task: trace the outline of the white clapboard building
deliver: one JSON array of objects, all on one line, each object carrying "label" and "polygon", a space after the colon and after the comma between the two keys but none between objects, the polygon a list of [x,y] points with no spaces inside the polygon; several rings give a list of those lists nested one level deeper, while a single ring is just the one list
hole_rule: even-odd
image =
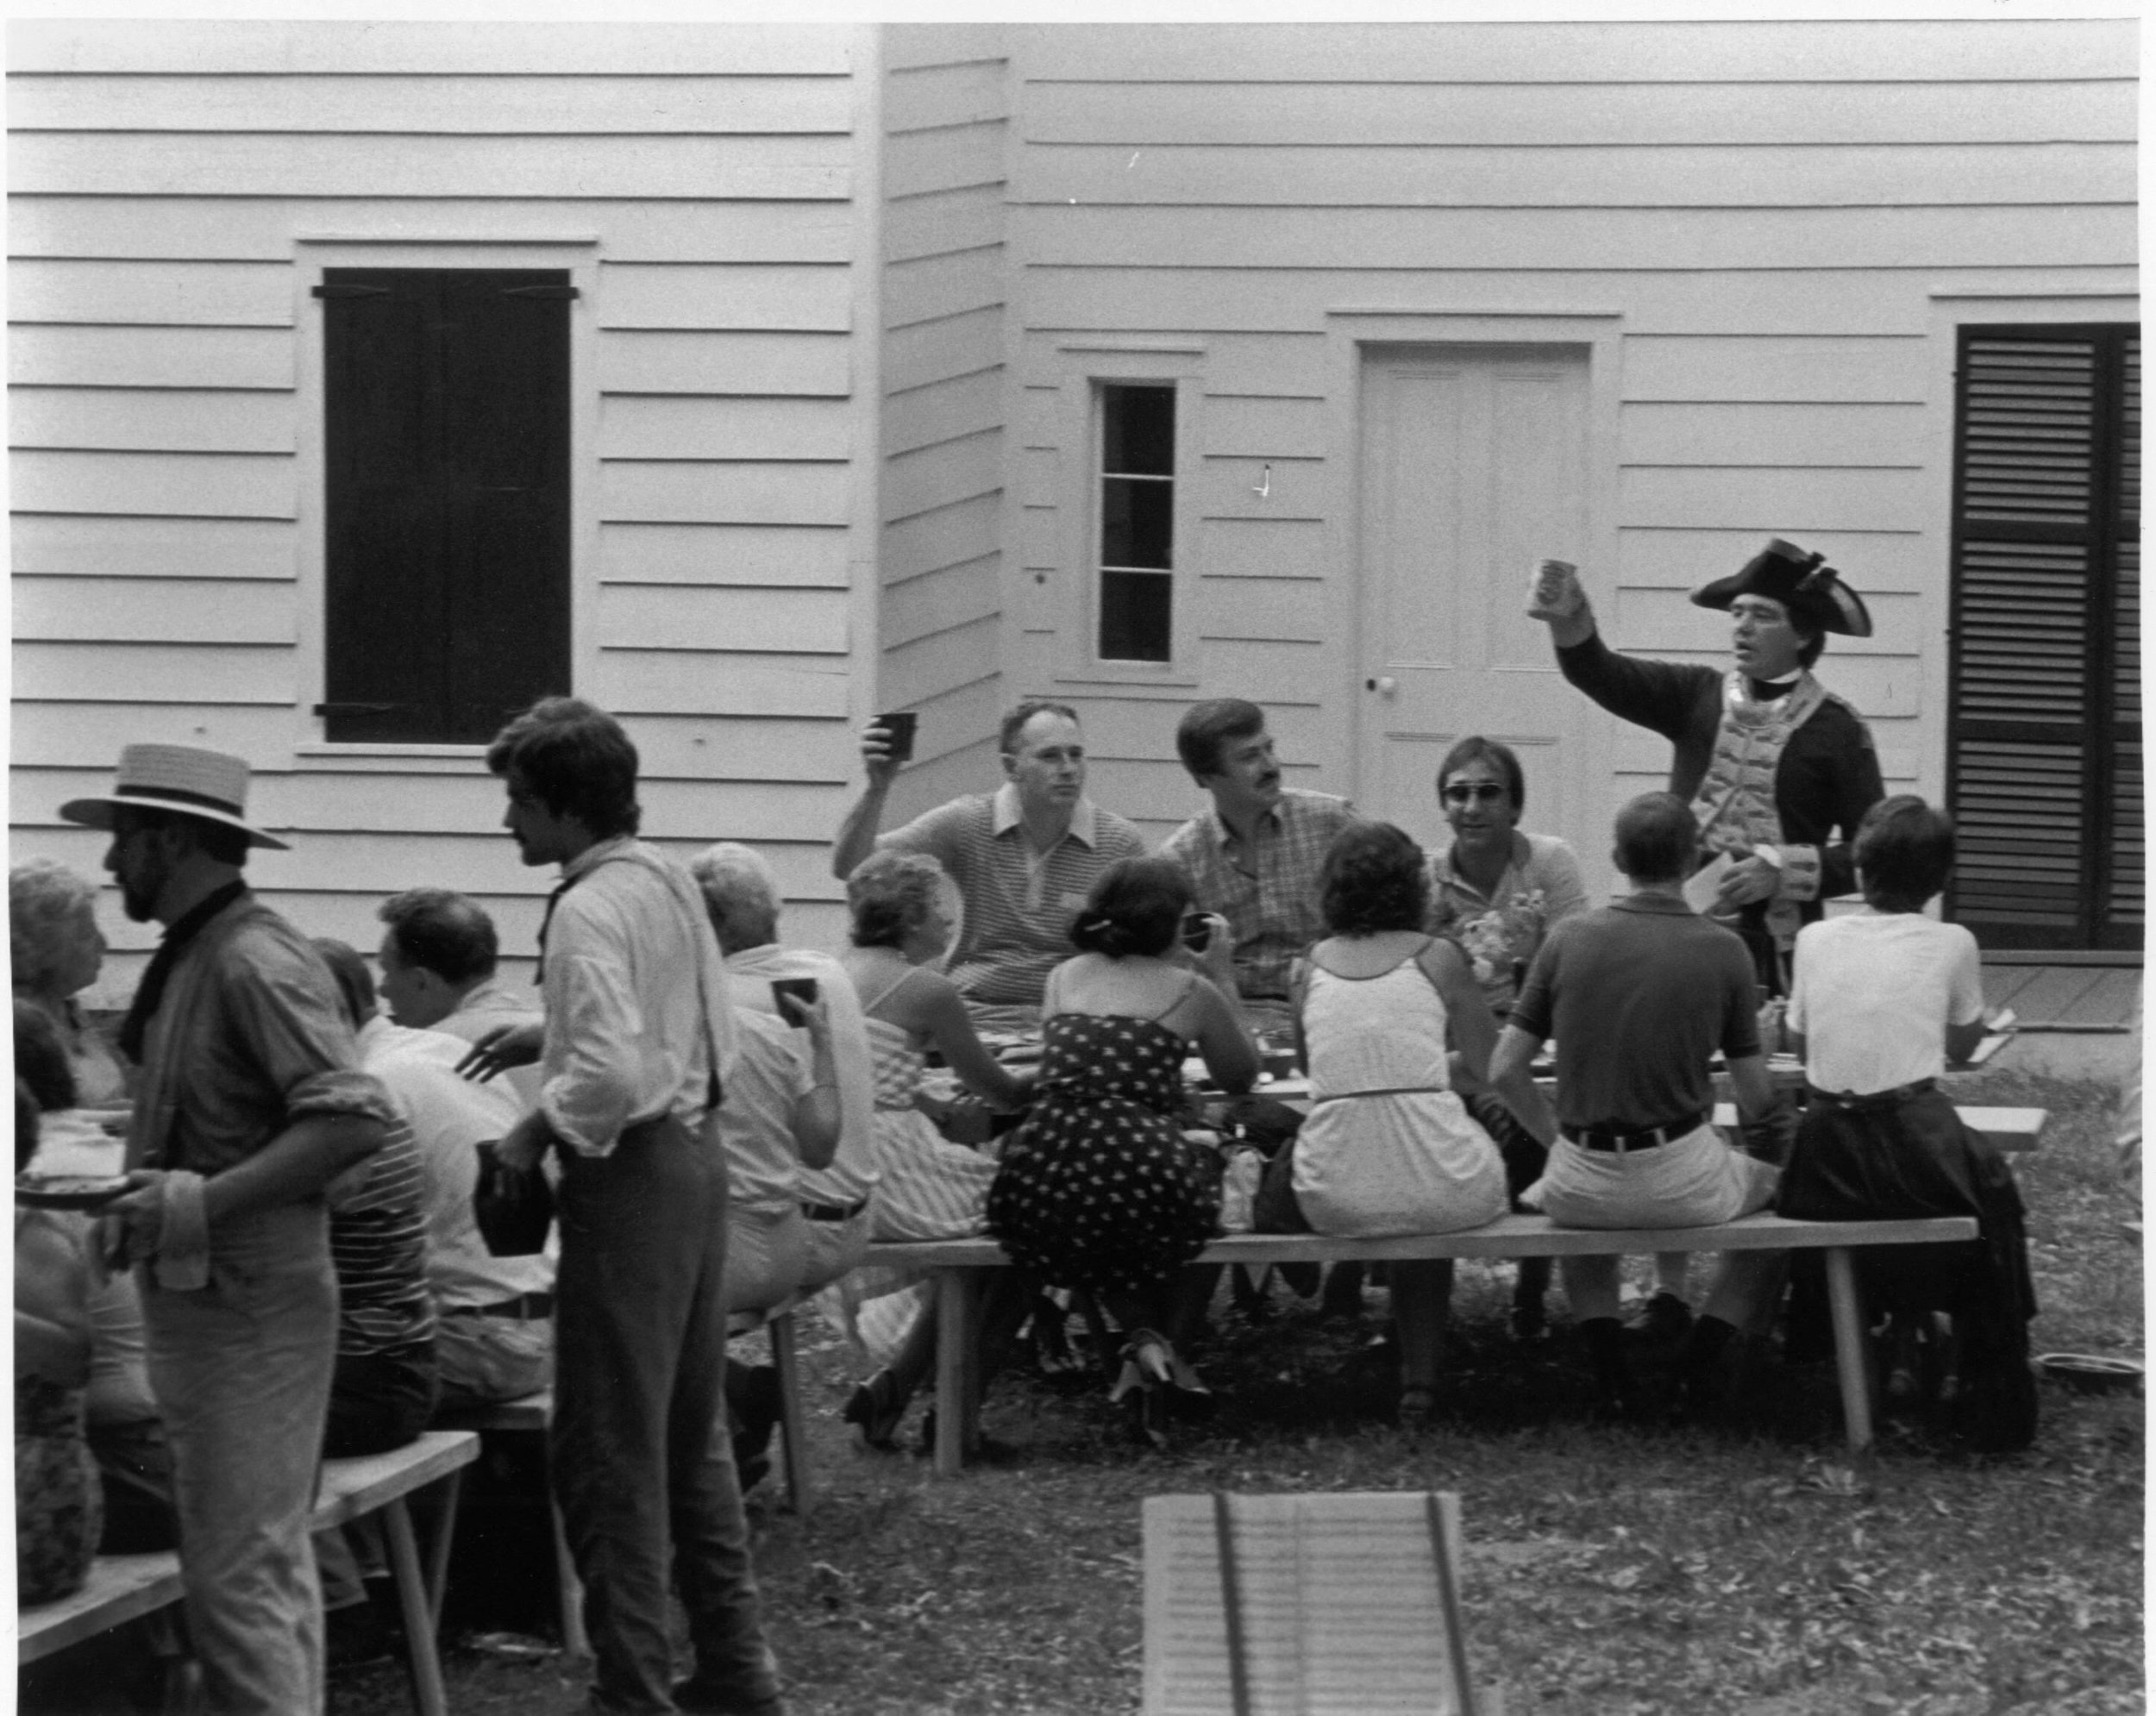
[{"label": "white clapboard building", "polygon": [[[294,847],[254,861],[256,884],[305,927],[373,946],[378,900],[422,881],[476,893],[529,953],[546,880],[517,866],[480,742],[536,692],[572,689],[622,714],[644,754],[646,831],[674,849],[731,836],[773,854],[803,940],[842,935],[827,843],[857,781],[852,728],[880,708],[920,711],[920,751],[899,810],[993,782],[996,712],[1025,694],[1063,697],[1085,714],[1097,799],[1162,835],[1200,803],[1172,752],[1181,708],[1227,693],[1267,705],[1295,779],[1435,837],[1434,762],[1463,733],[1506,737],[1527,761],[1528,818],[1600,865],[1613,805],[1662,779],[1667,748],[1600,716],[1561,682],[1523,598],[1535,555],[1578,561],[1613,642],[1677,659],[1720,660],[1726,629],[1683,596],[1779,535],[1826,553],[1871,602],[1877,635],[1831,646],[1821,672],[1870,718],[1890,782],[1952,804],[1965,830],[1956,912],[1996,947],[2139,948],[2142,921],[2137,604],[2136,22],[2124,4],[2079,16],[1167,26],[17,21],[8,33],[14,849],[97,868],[99,840],[55,818],[132,738],[187,739],[244,753],[257,768],[255,811]],[[94,1001],[127,993],[151,936],[107,915],[121,942]]]}]

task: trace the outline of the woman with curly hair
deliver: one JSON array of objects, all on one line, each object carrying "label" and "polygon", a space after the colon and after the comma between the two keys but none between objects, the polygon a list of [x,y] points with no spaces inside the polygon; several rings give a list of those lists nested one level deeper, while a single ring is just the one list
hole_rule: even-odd
[{"label": "woman with curly hair", "polygon": [[[1445,1232],[1482,1225],[1507,1210],[1507,1180],[1499,1149],[1453,1090],[1450,1061],[1455,1053],[1472,1087],[1482,1085],[1496,1026],[1466,959],[1454,943],[1424,932],[1430,897],[1423,852],[1407,835],[1389,824],[1351,826],[1334,840],[1320,874],[1322,911],[1329,932],[1297,969],[1293,986],[1311,1090],[1311,1109],[1291,1151],[1268,1177],[1260,1226],[1341,1235]],[[1450,1259],[1390,1264],[1401,1366],[1401,1424],[1415,1429],[1429,1420],[1453,1271]],[[1523,1073],[1501,1092],[1507,1105],[1545,1146],[1556,1127],[1546,1105]]]},{"label": "woman with curly hair", "polygon": [[1131,1400],[1140,1438],[1160,1446],[1167,1387],[1202,1398],[1208,1393],[1169,1344],[1181,1274],[1216,1231],[1221,1162],[1181,1137],[1182,1064],[1194,1042],[1221,1088],[1240,1093],[1255,1082],[1260,1059],[1240,1018],[1228,938],[1215,931],[1202,969],[1178,946],[1178,929],[1193,900],[1186,874],[1172,861],[1152,857],[1119,860],[1100,876],[1070,932],[1081,952],[1050,972],[1044,994],[1044,1057],[1033,1112],[1008,1143],[987,1206],[991,1227],[1017,1264],[1054,1284],[1090,1291],[1124,1331],[1123,1369],[1112,1398]]},{"label": "woman with curly hair", "polygon": [[86,1019],[73,998],[97,980],[107,945],[94,914],[97,886],[54,860],[38,858],[13,864],[9,875],[10,950],[15,997],[36,1006],[51,1019],[67,1053],[81,1105],[103,1108],[125,1100],[125,1074],[121,1062]]}]

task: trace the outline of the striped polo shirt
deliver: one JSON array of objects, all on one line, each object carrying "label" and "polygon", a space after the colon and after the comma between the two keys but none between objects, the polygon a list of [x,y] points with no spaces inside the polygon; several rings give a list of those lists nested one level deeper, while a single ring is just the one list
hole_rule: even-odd
[{"label": "striped polo shirt", "polygon": [[934,855],[954,880],[963,901],[963,922],[947,974],[969,1003],[1038,1007],[1049,971],[1075,953],[1069,930],[1101,872],[1120,859],[1144,855],[1144,841],[1134,824],[1081,797],[1074,809],[1069,830],[1045,856],[1034,853],[1022,833],[1017,788],[1007,781],[999,791],[953,800],[878,838],[878,847]]},{"label": "striped polo shirt", "polygon": [[433,1337],[436,1314],[426,1272],[425,1187],[423,1170],[409,1124],[400,1117],[387,1127],[385,1145],[367,1160],[366,1176],[354,1193],[333,1203],[329,1220],[330,1250],[339,1291],[337,1352],[344,1358],[373,1356]]}]

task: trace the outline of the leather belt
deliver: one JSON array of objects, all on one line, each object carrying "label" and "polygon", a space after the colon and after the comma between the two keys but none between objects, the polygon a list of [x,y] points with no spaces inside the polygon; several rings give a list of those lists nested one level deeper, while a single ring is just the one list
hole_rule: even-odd
[{"label": "leather belt", "polygon": [[1705,1113],[1698,1112],[1659,1125],[1638,1129],[1561,1125],[1562,1135],[1585,1149],[1621,1155],[1656,1148],[1684,1137],[1697,1130],[1708,1118]]},{"label": "leather belt", "polygon": [[810,1221],[827,1223],[841,1223],[849,1220],[868,1208],[869,1199],[864,1199],[850,1206],[813,1204],[804,1204],[800,1206],[803,1216]]},{"label": "leather belt", "polygon": [[519,1320],[533,1320],[551,1316],[555,1297],[552,1292],[535,1290],[500,1301],[486,1305],[447,1307],[444,1314],[483,1316]]},{"label": "leather belt", "polygon": [[1806,1092],[1808,1101],[1845,1111],[1856,1112],[1891,1108],[1909,1099],[1931,1092],[1936,1088],[1936,1079],[1927,1078],[1879,1092],[1860,1094],[1852,1092],[1831,1093],[1807,1085]]}]

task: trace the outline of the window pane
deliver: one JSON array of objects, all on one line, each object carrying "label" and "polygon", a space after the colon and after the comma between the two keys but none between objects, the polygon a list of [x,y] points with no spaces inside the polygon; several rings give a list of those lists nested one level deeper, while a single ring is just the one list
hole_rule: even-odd
[{"label": "window pane", "polygon": [[1172,579],[1165,574],[1141,572],[1104,571],[1101,574],[1100,655],[1105,660],[1165,661],[1171,660]]},{"label": "window pane", "polygon": [[1104,477],[1102,485],[1101,563],[1106,567],[1169,569],[1172,565],[1173,484],[1145,479]]},{"label": "window pane", "polygon": [[1172,476],[1174,469],[1175,426],[1175,390],[1172,386],[1112,385],[1103,387],[1103,473]]}]

